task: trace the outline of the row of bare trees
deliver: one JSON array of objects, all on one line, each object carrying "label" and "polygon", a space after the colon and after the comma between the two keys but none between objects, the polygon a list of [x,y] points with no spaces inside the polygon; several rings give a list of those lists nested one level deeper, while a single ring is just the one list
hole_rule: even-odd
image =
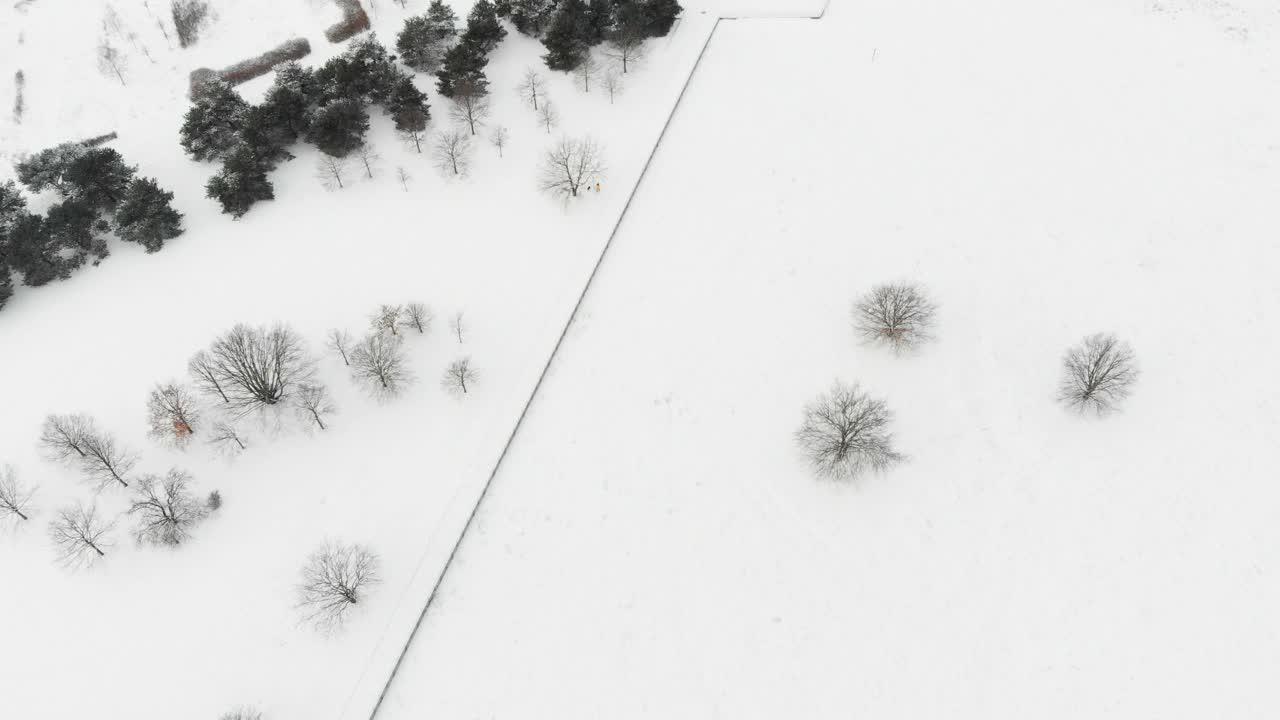
[{"label": "row of bare trees", "polygon": [[[420,302],[402,305],[381,305],[370,315],[368,332],[357,342],[347,330],[333,328],[328,335],[327,345],[343,362],[355,382],[376,398],[384,400],[398,396],[416,380],[405,354],[404,339],[406,334],[426,335],[432,327],[434,316],[430,308]],[[467,356],[450,363],[442,379],[442,385],[451,392],[465,395],[478,379],[478,374]],[[464,314],[458,311],[449,319],[450,331],[461,345],[468,327]]]}]

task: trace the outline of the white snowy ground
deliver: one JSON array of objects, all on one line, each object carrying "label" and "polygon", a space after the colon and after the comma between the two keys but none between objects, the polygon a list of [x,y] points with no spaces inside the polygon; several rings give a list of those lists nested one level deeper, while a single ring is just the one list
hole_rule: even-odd
[{"label": "white snowy ground", "polygon": [[[573,329],[408,657],[381,718],[1263,718],[1280,714],[1280,490],[1280,393],[1275,382],[1280,254],[1280,94],[1262,23],[1245,40],[1187,2],[1178,14],[1100,0],[963,3],[877,0],[833,4],[823,21],[722,23]],[[790,442],[802,405],[837,379],[860,382],[892,404],[906,465],[850,486],[811,480]],[[1069,415],[1051,401],[1063,349],[1084,335],[1110,329],[1131,340],[1144,372],[1125,413],[1101,421]],[[925,283],[941,302],[940,338],[915,358],[856,346],[846,315],[852,297],[874,284],[897,278]]]},{"label": "white snowy ground", "polygon": [[[37,517],[0,538],[0,718],[213,717],[238,704],[256,704],[272,718],[323,718],[366,705],[380,686],[527,397],[714,22],[711,15],[687,18],[670,38],[658,40],[613,106],[598,89],[584,96],[566,76],[550,76],[550,92],[563,121],[549,137],[513,90],[526,65],[540,66],[541,46],[512,32],[492,56],[493,119],[512,133],[505,159],[479,137],[470,178],[451,182],[396,140],[389,120],[375,109],[370,139],[384,156],[381,176],[330,194],[313,177],[315,150],[298,145],[298,158],[271,174],[277,193],[238,222],[220,214],[201,188],[216,167],[187,160],[177,143],[188,70],[201,65],[220,67],[299,33],[312,39],[311,65],[339,51],[320,35],[336,14],[327,3],[219,2],[220,23],[190,53],[168,49],[139,2],[115,3],[157,62],[133,54],[126,88],[96,72],[92,58],[101,19],[72,0],[39,0],[20,12],[8,3],[0,10],[0,76],[9,84],[16,66],[27,75],[26,111],[20,125],[5,111],[0,127],[1,174],[20,153],[116,129],[123,157],[173,191],[189,230],[153,256],[119,243],[103,264],[41,289],[20,288],[0,316],[0,460],[40,487]],[[145,395],[156,381],[184,377],[187,357],[234,323],[291,322],[318,352],[330,326],[360,332],[377,303],[414,301],[431,303],[438,317],[433,334],[410,342],[418,384],[402,399],[379,406],[354,389],[336,358],[326,355],[320,367],[342,410],[322,436],[290,429],[276,436],[251,429],[251,448],[232,463],[216,457],[200,442],[186,454],[163,450],[144,437]],[[71,573],[56,567],[43,527],[58,506],[92,496],[72,471],[40,460],[35,445],[40,423],[51,412],[85,412],[143,456],[138,472],[163,472],[172,465],[190,469],[201,492],[220,489],[226,505],[177,551],[133,547],[127,518],[120,518],[114,551],[92,571]],[[327,638],[299,625],[292,592],[302,560],[326,537],[364,543],[381,553],[384,581],[344,633]],[[604,192],[565,207],[536,193],[537,158],[560,133],[596,136],[607,150]],[[443,367],[459,355],[470,354],[482,377],[473,394],[457,401],[438,387]],[[381,1],[374,25],[389,44],[407,12],[423,12],[425,0],[403,10]],[[432,103],[432,131],[449,125],[448,112],[429,77],[418,76]],[[447,331],[446,318],[464,309],[470,329],[461,348]],[[110,488],[97,500],[112,515],[126,508],[128,494]],[[243,86],[246,97],[257,100],[270,76]],[[394,178],[398,164],[414,175],[407,193]]]}]

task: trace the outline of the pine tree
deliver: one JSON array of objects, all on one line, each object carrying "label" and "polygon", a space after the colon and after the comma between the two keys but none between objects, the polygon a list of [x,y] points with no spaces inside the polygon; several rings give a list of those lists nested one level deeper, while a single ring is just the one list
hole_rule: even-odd
[{"label": "pine tree", "polygon": [[380,104],[386,101],[395,80],[395,69],[385,48],[377,41],[376,36],[371,35],[354,42],[347,52],[328,61],[314,75],[323,102],[338,99],[355,99]]},{"label": "pine tree", "polygon": [[546,27],[555,11],[556,5],[555,0],[512,0],[509,16],[514,26],[521,33],[536,38]]},{"label": "pine tree", "polygon": [[607,38],[613,26],[613,0],[590,0],[587,11],[589,33],[586,39],[589,46],[594,46],[600,44]]},{"label": "pine tree", "polygon": [[149,178],[136,178],[128,187],[124,199],[115,212],[116,230],[121,239],[142,245],[149,254],[162,248],[165,241],[176,237],[182,233],[182,215],[171,207],[173,193],[161,189],[154,180]]},{"label": "pine tree", "polygon": [[[13,284],[10,270],[2,256],[0,259],[0,309],[2,309],[13,294]],[[0,243],[0,256],[4,255],[2,249],[3,243]]]},{"label": "pine tree", "polygon": [[362,144],[369,126],[369,118],[364,106],[357,100],[348,98],[333,101],[317,110],[307,133],[307,141],[315,145],[324,152],[335,157],[343,157]]},{"label": "pine tree", "polygon": [[[0,184],[0,240],[3,240],[6,231],[9,226],[18,215],[26,211],[26,201],[19,188],[11,179]],[[4,275],[0,273],[0,279]]]},{"label": "pine tree", "polygon": [[[319,104],[321,95],[315,73],[311,68],[304,67],[295,61],[289,61],[276,67],[275,78],[271,92],[289,93],[300,99],[296,102],[305,108]],[[304,132],[305,127],[296,127],[298,133]]]},{"label": "pine tree", "polygon": [[579,65],[589,48],[588,38],[592,35],[586,5],[583,0],[565,0],[554,16],[543,40],[544,47],[549,51],[543,57],[549,69],[570,72]]},{"label": "pine tree", "polygon": [[402,30],[398,36],[396,46],[404,63],[413,69],[424,72],[433,72],[438,66],[447,45],[457,37],[457,18],[452,8],[440,0],[433,0],[426,15],[407,18]]},{"label": "pine tree", "polygon": [[387,107],[395,122],[396,129],[403,131],[408,129],[423,130],[429,117],[429,108],[425,94],[417,88],[410,76],[402,76],[393,89]]},{"label": "pine tree", "polygon": [[429,24],[433,30],[438,41],[450,42],[458,36],[457,17],[452,7],[441,0],[432,0],[426,16]]},{"label": "pine tree", "polygon": [[240,143],[225,156],[222,170],[210,179],[206,185],[206,196],[216,200],[221,204],[223,211],[238,219],[246,213],[257,201],[274,199],[273,186],[267,178],[265,169],[258,163],[254,150],[246,145]]},{"label": "pine tree", "polygon": [[45,228],[44,218],[34,214],[24,213],[15,219],[8,234],[8,262],[12,268],[22,273],[24,285],[35,287],[42,286],[55,279],[66,278],[79,262],[66,260],[59,253],[60,248],[52,241]]},{"label": "pine tree", "polygon": [[286,145],[293,143],[304,133],[308,126],[311,103],[308,90],[303,83],[310,85],[310,80],[303,80],[301,76],[292,76],[288,79],[283,79],[277,74],[277,81],[267,93],[261,106],[275,135]]},{"label": "pine tree", "polygon": [[645,11],[649,19],[648,35],[652,37],[662,37],[668,34],[672,26],[683,10],[678,0],[645,0]]},{"label": "pine tree", "polygon": [[214,160],[221,157],[238,142],[238,134],[249,106],[228,83],[213,80],[205,86],[205,90],[195,100],[185,116],[180,133],[181,145],[192,158],[198,161]]},{"label": "pine tree", "polygon": [[495,6],[491,0],[477,0],[468,16],[467,27],[463,37],[464,42],[470,41],[478,45],[482,53],[487,54],[493,50],[505,36],[507,32],[498,19]]},{"label": "pine tree", "polygon": [[483,51],[476,44],[465,40],[446,52],[442,68],[437,74],[437,90],[441,95],[452,97],[457,83],[461,81],[469,81],[473,86],[487,90],[488,82],[483,70],[488,61]]},{"label": "pine tree", "polygon": [[100,259],[105,257],[108,253],[105,241],[94,234],[97,229],[106,230],[97,221],[99,212],[86,202],[75,199],[68,199],[51,207],[46,216],[44,224],[44,232],[51,246],[70,250],[76,266],[83,262],[83,255],[92,254]]},{"label": "pine tree", "polygon": [[75,159],[84,153],[87,149],[82,143],[65,143],[54,147],[45,149],[19,162],[15,166],[19,181],[32,192],[39,192],[51,187],[62,193],[63,189],[62,177],[67,166]]},{"label": "pine tree", "polygon": [[252,148],[260,164],[267,170],[273,169],[281,162],[293,159],[293,155],[285,149],[297,137],[287,122],[282,122],[276,113],[276,107],[265,102],[261,105],[251,107],[246,114],[240,137],[242,142]]},{"label": "pine tree", "polygon": [[124,196],[124,192],[134,173],[134,168],[125,164],[121,155],[113,148],[99,147],[87,150],[68,165],[63,175],[66,196],[83,202],[95,210],[109,210],[114,208]]}]

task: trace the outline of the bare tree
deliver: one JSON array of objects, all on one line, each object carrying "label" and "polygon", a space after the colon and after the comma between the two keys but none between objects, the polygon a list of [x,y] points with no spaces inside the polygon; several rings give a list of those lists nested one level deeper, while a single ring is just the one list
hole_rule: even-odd
[{"label": "bare tree", "polygon": [[207,0],[171,0],[172,17],[181,47],[185,48],[195,43],[201,29],[210,15]]},{"label": "bare tree", "polygon": [[319,629],[326,631],[336,629],[342,625],[353,608],[361,602],[370,588],[380,582],[378,556],[364,546],[328,541],[311,555],[302,569],[298,605],[303,611],[306,619]]},{"label": "bare tree", "polygon": [[496,147],[500,154],[500,158],[503,157],[503,151],[509,139],[509,133],[506,128],[502,126],[498,126],[490,133],[490,142]]},{"label": "bare tree", "polygon": [[624,85],[623,76],[615,70],[609,69],[603,76],[602,83],[608,93],[610,99],[610,103],[613,104],[616,95],[621,93]]},{"label": "bare tree", "polygon": [[354,154],[361,163],[366,171],[367,178],[372,179],[378,164],[381,159],[381,155],[377,153],[373,146],[367,143],[362,143],[356,150]]},{"label": "bare tree", "polygon": [[1139,373],[1133,352],[1129,345],[1110,333],[1098,333],[1085,338],[1076,346],[1068,350],[1063,359],[1063,375],[1059,389],[1059,400],[1068,407],[1081,412],[1091,411],[1100,416],[1117,410],[1130,393]]},{"label": "bare tree", "polygon": [[194,393],[186,387],[173,382],[158,384],[152,389],[147,402],[149,435],[159,441],[172,443],[180,447],[185,446],[194,434],[199,423],[201,412]]},{"label": "bare tree", "polygon": [[328,347],[337,352],[340,356],[346,366],[350,366],[349,351],[352,342],[350,334],[346,330],[336,329],[331,329],[327,337],[327,343]]},{"label": "bare tree", "polygon": [[521,99],[532,104],[532,108],[536,111],[540,110],[539,99],[545,97],[545,78],[532,67],[527,67],[517,88]]},{"label": "bare tree", "polygon": [[323,417],[336,413],[336,408],[330,399],[327,387],[321,384],[309,384],[300,387],[299,392],[295,394],[294,403],[295,410],[306,422],[313,422],[322,430],[327,429]]},{"label": "bare tree", "polygon": [[393,335],[398,335],[400,328],[404,325],[405,315],[404,307],[397,305],[382,304],[370,317],[370,326],[376,332],[388,332]]},{"label": "bare tree", "polygon": [[469,386],[473,385],[478,378],[478,374],[471,365],[470,357],[463,357],[451,363],[446,370],[442,379],[442,386],[451,393],[458,394],[468,394]]},{"label": "bare tree", "polygon": [[582,60],[573,72],[577,75],[583,86],[584,92],[590,93],[591,81],[597,77],[599,70],[599,66],[592,54],[589,52],[584,55]]},{"label": "bare tree", "polygon": [[461,81],[455,85],[455,91],[452,97],[451,115],[456,122],[468,125],[472,137],[477,134],[476,126],[483,123],[490,113],[489,99],[482,89],[470,81]]},{"label": "bare tree", "polygon": [[465,176],[469,167],[470,147],[470,137],[463,131],[456,129],[448,129],[437,134],[433,149],[433,157],[436,167],[447,175]]},{"label": "bare tree", "polygon": [[127,58],[104,36],[100,41],[97,51],[98,68],[101,73],[109,76],[113,75],[121,82],[122,86],[127,85],[124,74],[127,69]]},{"label": "bare tree", "polygon": [[65,565],[74,566],[89,564],[99,558],[105,557],[106,551],[111,547],[110,534],[114,524],[100,515],[95,505],[86,506],[80,503],[59,510],[49,526],[49,533],[59,560]]},{"label": "bare tree", "polygon": [[103,489],[113,483],[118,483],[123,487],[129,487],[125,477],[136,465],[137,457],[134,453],[118,445],[114,437],[93,427],[91,422],[90,430],[82,437],[82,448],[85,454],[80,460],[81,469],[87,480],[99,490]]},{"label": "bare tree", "polygon": [[217,394],[228,405],[230,401],[222,387],[217,367],[212,356],[207,352],[202,350],[196,353],[189,362],[188,369],[198,389],[208,394]]},{"label": "bare tree", "polygon": [[191,477],[187,472],[171,468],[164,477],[145,475],[139,480],[135,489],[135,497],[127,513],[138,517],[135,535],[139,541],[155,544],[178,545],[190,538],[192,529],[208,515],[208,508],[190,491]]},{"label": "bare tree", "polygon": [[630,65],[641,59],[644,53],[644,34],[636,32],[617,36],[608,43],[604,51],[605,55],[616,62],[621,68],[623,75],[627,72]]},{"label": "bare tree", "polygon": [[309,382],[314,373],[314,364],[300,336],[291,328],[283,324],[268,328],[239,324],[214,341],[208,353],[209,367],[231,409],[241,416],[256,410],[265,410],[287,400],[289,395],[299,386]]},{"label": "bare tree", "polygon": [[16,517],[23,521],[29,520],[31,499],[35,496],[36,488],[24,485],[18,477],[16,469],[10,465],[5,465],[0,471],[0,522],[9,517]]},{"label": "bare tree", "polygon": [[434,317],[430,309],[424,303],[409,303],[404,306],[403,315],[403,325],[414,328],[421,334],[426,334],[430,329]]},{"label": "bare tree", "polygon": [[220,716],[219,720],[262,720],[262,713],[254,708],[248,707],[240,707],[227,712]]},{"label": "bare tree", "polygon": [[347,159],[336,157],[322,153],[317,160],[316,169],[316,177],[321,180],[323,186],[327,189],[341,189],[345,187],[344,183],[349,167]]},{"label": "bare tree", "polygon": [[397,178],[405,192],[409,190],[408,186],[409,182],[412,178],[411,176],[403,166],[397,166]]},{"label": "bare tree", "polygon": [[553,104],[550,100],[545,100],[538,112],[539,123],[543,126],[549,135],[552,129],[558,125],[560,117],[558,112]]},{"label": "bare tree", "polygon": [[931,338],[936,311],[936,306],[921,288],[910,284],[895,283],[878,286],[855,302],[852,313],[855,328],[865,341],[871,343],[883,343],[900,353],[917,347]]},{"label": "bare tree", "polygon": [[463,343],[463,337],[465,329],[464,313],[461,311],[457,311],[451,318],[450,323],[450,327],[456,336],[460,344]]},{"label": "bare tree", "polygon": [[867,471],[882,471],[903,460],[903,456],[893,450],[892,436],[887,430],[893,416],[883,401],[869,397],[856,385],[847,385],[837,382],[830,391],[805,407],[802,425],[796,434],[796,440],[817,476],[843,480],[855,479]]},{"label": "bare tree", "polygon": [[401,337],[373,331],[353,349],[351,372],[353,379],[364,386],[374,397],[389,398],[398,395],[411,383],[413,378],[405,356]]},{"label": "bare tree", "polygon": [[562,138],[557,144],[546,151],[542,165],[539,186],[541,190],[566,199],[577,196],[580,189],[598,180],[604,171],[602,151],[592,138],[578,139]]},{"label": "bare tree", "polygon": [[58,461],[85,459],[84,439],[94,428],[92,419],[85,415],[78,414],[74,415],[48,415],[43,423],[38,445],[48,459]]},{"label": "bare tree", "polygon": [[399,134],[403,142],[408,145],[412,145],[418,153],[422,152],[422,142],[427,139],[425,124],[422,127],[412,126],[399,130]]},{"label": "bare tree", "polygon": [[213,424],[210,435],[209,443],[226,452],[233,454],[246,449],[246,441],[235,426],[228,422],[220,421]]}]

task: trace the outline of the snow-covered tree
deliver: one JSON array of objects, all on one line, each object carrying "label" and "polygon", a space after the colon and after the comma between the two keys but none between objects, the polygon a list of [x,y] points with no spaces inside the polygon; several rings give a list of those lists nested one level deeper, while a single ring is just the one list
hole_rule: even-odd
[{"label": "snow-covered tree", "polygon": [[892,437],[888,429],[893,416],[883,401],[869,396],[855,384],[849,385],[837,382],[831,390],[805,407],[802,424],[796,435],[796,440],[815,474],[821,477],[843,480],[855,479],[868,471],[882,471],[902,461],[904,457],[894,450]]},{"label": "snow-covered tree", "polygon": [[181,145],[192,158],[198,161],[213,160],[225,155],[238,143],[238,136],[249,106],[229,84],[218,80],[204,85],[186,114],[180,132]]},{"label": "snow-covered tree", "polygon": [[148,253],[160,250],[166,240],[175,238],[183,232],[182,215],[172,208],[173,193],[163,190],[152,178],[135,178],[126,189],[123,199],[116,209],[114,218],[117,232],[121,239],[142,245]]}]

